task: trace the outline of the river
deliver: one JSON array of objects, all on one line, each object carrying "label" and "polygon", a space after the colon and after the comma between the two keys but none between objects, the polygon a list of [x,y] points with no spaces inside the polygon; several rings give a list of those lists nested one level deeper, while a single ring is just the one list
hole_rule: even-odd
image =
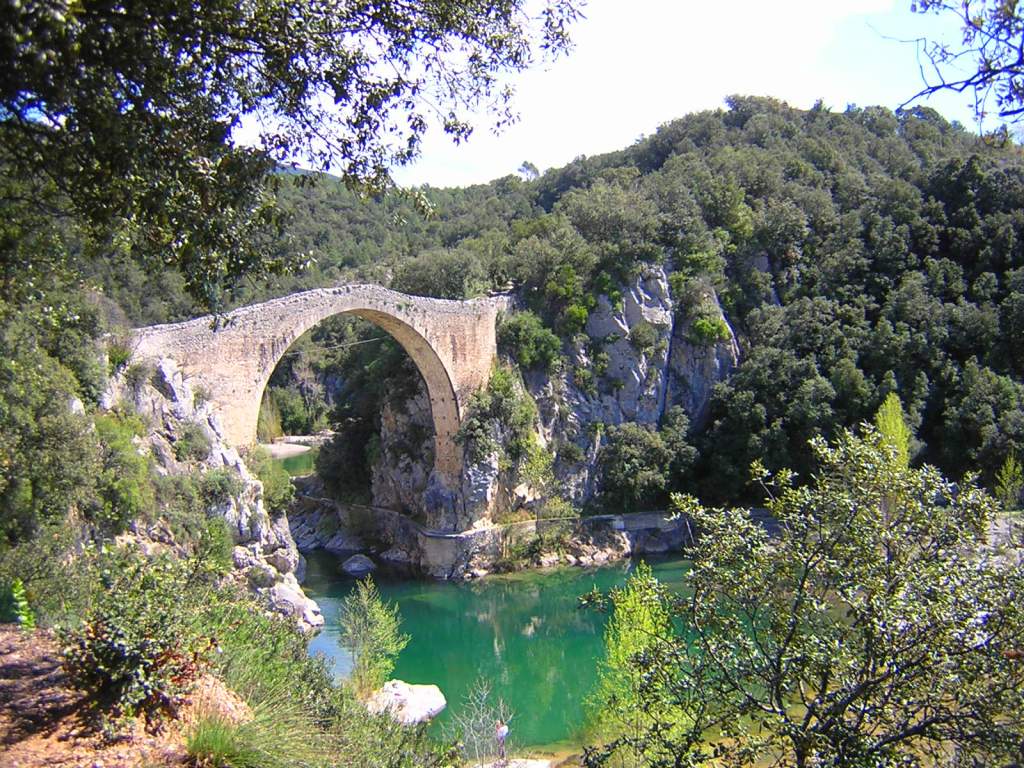
[{"label": "river", "polygon": [[[585,718],[585,699],[596,683],[597,665],[603,651],[603,629],[607,617],[592,609],[578,609],[577,598],[595,587],[604,592],[624,582],[633,564],[626,562],[595,569],[560,569],[491,576],[476,582],[443,582],[419,580],[381,571],[374,577],[384,598],[397,604],[402,618],[402,630],[412,638],[399,658],[393,676],[411,683],[438,684],[450,704],[432,726],[438,734],[478,678],[484,677],[515,714],[511,724],[516,742],[526,748],[562,751],[578,745]],[[351,660],[338,643],[339,603],[352,588],[354,580],[338,572],[339,559],[324,552],[309,555],[305,589],[320,605],[326,620],[325,629],[310,642],[310,653],[325,655],[338,677],[349,673]],[[669,586],[680,586],[687,563],[680,558],[649,559],[657,577]]]}]

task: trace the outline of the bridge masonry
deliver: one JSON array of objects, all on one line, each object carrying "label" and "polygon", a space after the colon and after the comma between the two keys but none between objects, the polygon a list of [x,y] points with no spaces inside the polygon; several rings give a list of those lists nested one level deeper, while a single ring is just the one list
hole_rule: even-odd
[{"label": "bridge masonry", "polygon": [[422,374],[428,390],[435,430],[435,470],[450,488],[459,488],[462,468],[462,448],[454,441],[472,394],[487,383],[496,354],[495,324],[498,312],[508,308],[508,299],[502,297],[464,301],[453,301],[405,295],[379,286],[359,284],[312,290],[237,309],[218,319],[207,316],[184,322],[135,329],[132,339],[134,360],[172,359],[206,391],[223,425],[226,440],[237,447],[255,443],[259,409],[265,388],[278,361],[302,334],[330,316],[345,313],[362,317],[386,331],[403,346]]}]

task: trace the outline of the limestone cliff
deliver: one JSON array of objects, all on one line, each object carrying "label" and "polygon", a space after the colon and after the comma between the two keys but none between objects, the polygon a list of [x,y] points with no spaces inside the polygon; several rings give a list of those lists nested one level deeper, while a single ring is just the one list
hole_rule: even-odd
[{"label": "limestone cliff", "polygon": [[164,357],[158,361],[151,372],[130,385],[124,375],[113,379],[101,403],[106,409],[128,404],[144,418],[149,430],[139,447],[153,456],[157,471],[166,474],[179,474],[189,470],[188,466],[176,458],[175,443],[184,439],[189,429],[198,429],[209,444],[209,452],[199,460],[200,472],[226,469],[239,479],[236,488],[207,511],[226,520],[235,543],[233,557],[237,578],[243,580],[275,610],[296,620],[305,631],[314,631],[324,623],[316,603],[305,596],[299,584],[304,564],[290,532],[287,516],[272,518],[263,505],[263,484],[250,473],[238,451],[226,444],[223,429],[210,404],[198,393],[173,360]]},{"label": "limestone cliff", "polygon": [[[661,266],[648,266],[629,284],[621,287],[621,299],[615,303],[607,296],[600,296],[587,322],[585,332],[566,346],[567,364],[553,374],[536,371],[524,373],[524,386],[539,408],[538,429],[542,443],[555,453],[554,471],[559,492],[575,504],[587,503],[599,490],[596,467],[603,427],[629,421],[656,426],[670,406],[682,406],[696,429],[704,424],[714,384],[727,378],[739,362],[739,345],[711,287],[701,285],[695,295],[672,297],[666,272]],[[422,385],[413,397],[403,402],[389,399],[382,413],[380,443],[373,466],[372,504],[406,512],[430,527],[462,529],[437,509],[447,504],[473,511],[454,517],[483,521],[536,500],[536,490],[519,483],[501,468],[498,454],[465,461],[459,498],[453,502],[449,495],[439,506],[430,473],[433,445],[430,433],[429,403]],[[726,337],[703,341],[696,337],[692,329],[697,316],[721,322]],[[494,435],[502,440],[500,425]]]}]

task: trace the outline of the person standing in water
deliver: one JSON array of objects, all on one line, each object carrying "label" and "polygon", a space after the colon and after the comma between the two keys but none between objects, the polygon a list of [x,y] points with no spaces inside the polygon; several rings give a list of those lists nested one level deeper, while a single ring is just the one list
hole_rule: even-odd
[{"label": "person standing in water", "polygon": [[497,743],[498,755],[499,760],[503,765],[506,760],[506,741],[509,731],[508,725],[500,719],[496,721],[495,738]]}]

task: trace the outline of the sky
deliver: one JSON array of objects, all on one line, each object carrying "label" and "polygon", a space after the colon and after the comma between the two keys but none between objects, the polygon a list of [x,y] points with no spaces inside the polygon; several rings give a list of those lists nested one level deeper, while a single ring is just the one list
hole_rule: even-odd
[{"label": "sky", "polygon": [[[515,76],[517,123],[495,136],[482,117],[469,142],[456,146],[438,129],[425,139],[422,156],[415,164],[393,171],[399,185],[461,186],[481,183],[516,172],[525,160],[543,170],[564,165],[579,155],[592,155],[624,148],[668,121],[696,111],[719,108],[730,94],[772,96],[804,109],[819,99],[838,112],[851,104],[896,107],[922,89],[920,61],[912,39],[924,35],[958,41],[955,21],[910,12],[910,0],[732,0],[715,2],[680,0],[590,0],[572,34],[576,49],[552,64]],[[948,93],[922,103],[975,129],[968,96]]]}]

